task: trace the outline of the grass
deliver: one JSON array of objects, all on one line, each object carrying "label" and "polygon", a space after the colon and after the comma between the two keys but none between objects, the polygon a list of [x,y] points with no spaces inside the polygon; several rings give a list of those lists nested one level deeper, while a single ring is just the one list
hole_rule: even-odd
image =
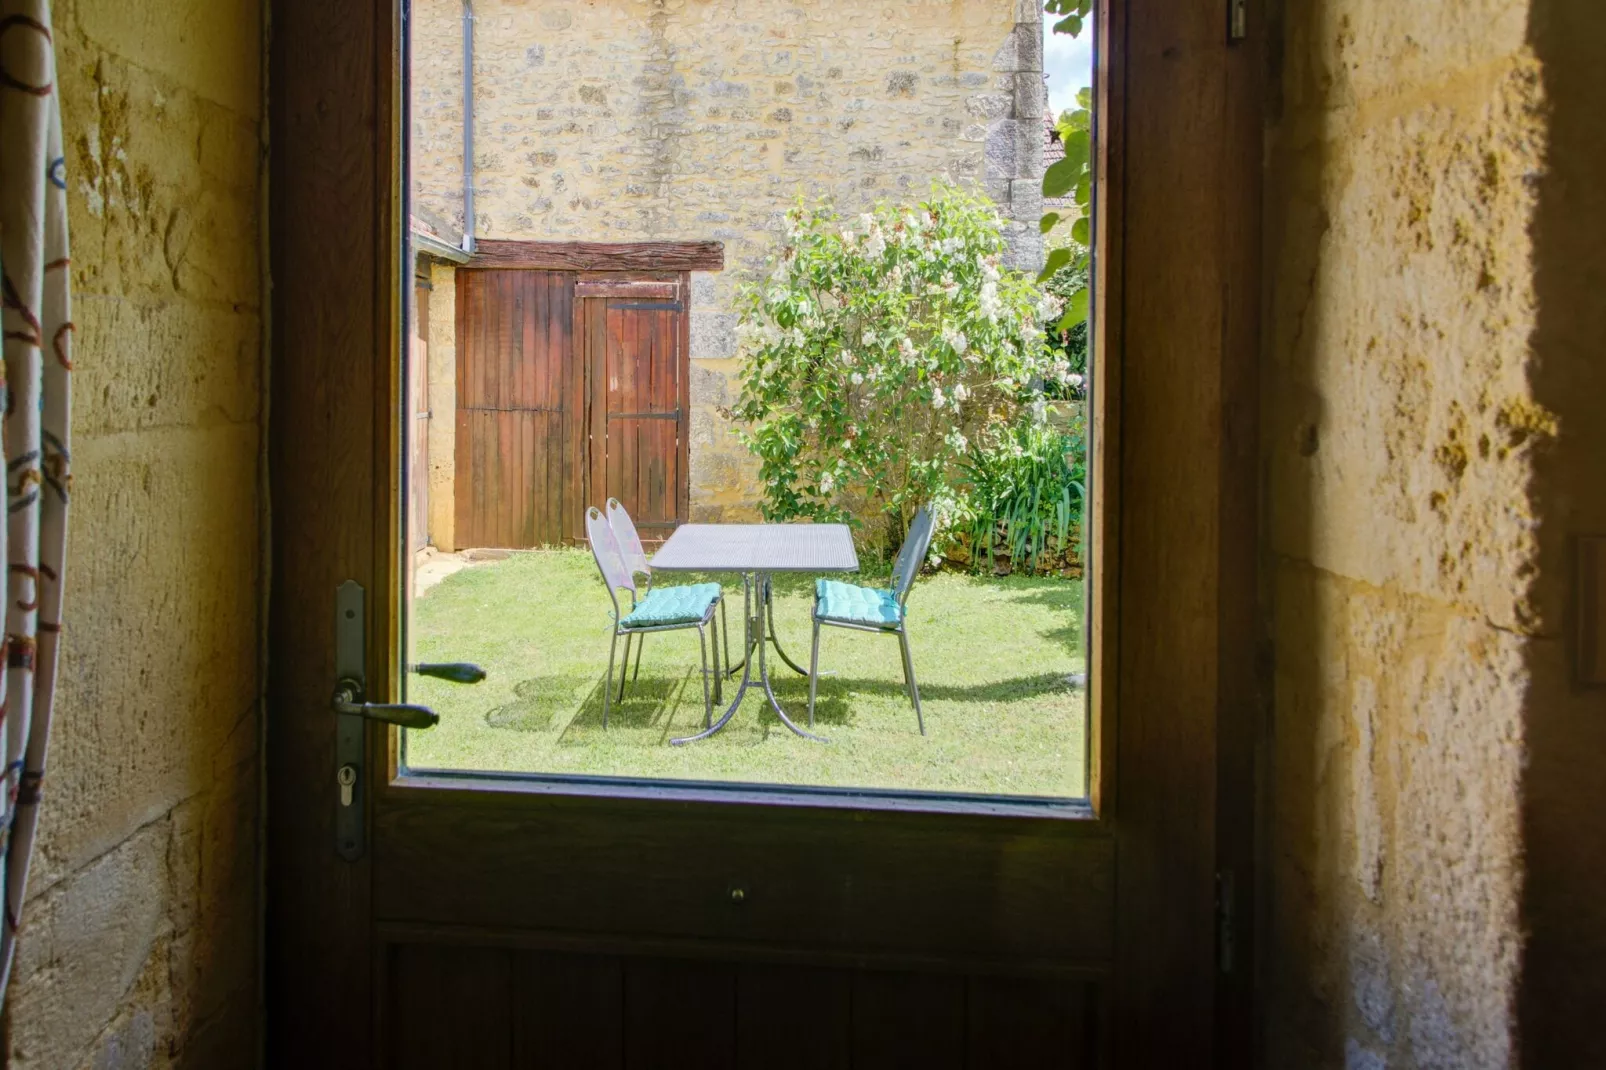
[{"label": "grass", "polygon": [[[1083,671],[1080,631],[1083,587],[1077,582],[1041,577],[972,577],[949,573],[921,577],[911,595],[909,631],[928,735],[922,738],[903,685],[897,638],[829,628],[823,630],[817,725],[828,746],[794,737],[752,690],[725,731],[708,740],[673,748],[667,740],[702,728],[703,700],[696,630],[653,635],[647,642],[639,678],[601,726],[601,679],[607,664],[611,608],[588,551],[557,550],[525,553],[454,573],[417,600],[413,620],[414,661],[469,660],[486,667],[489,679],[469,688],[413,677],[410,698],[432,705],[443,715],[438,728],[407,735],[407,762],[414,769],[488,770],[1076,797],[1084,795],[1084,696],[1067,677]],[[807,666],[812,578],[776,578],[776,628],[793,659]],[[778,662],[771,648],[769,660],[778,698],[795,721],[806,723],[807,680]],[[739,655],[741,591],[733,577],[725,577],[734,653]]]}]

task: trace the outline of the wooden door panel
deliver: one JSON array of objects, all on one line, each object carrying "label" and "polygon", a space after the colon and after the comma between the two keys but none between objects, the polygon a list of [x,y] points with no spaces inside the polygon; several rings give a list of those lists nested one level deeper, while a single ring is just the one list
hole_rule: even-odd
[{"label": "wooden door panel", "polygon": [[733,964],[708,961],[646,958],[625,960],[623,1027],[624,1066],[630,1070],[678,1070],[685,1067],[728,1070],[736,1065],[736,970]]},{"label": "wooden door panel", "polygon": [[426,944],[395,945],[390,951],[389,1006],[380,1014],[388,1050],[387,1067],[397,1070],[511,1070],[514,1028],[512,969],[513,953],[505,949]]},{"label": "wooden door panel", "polygon": [[561,544],[582,539],[584,510],[585,376],[573,338],[573,273],[520,270],[465,270],[458,273],[460,292],[456,489],[457,541],[462,546],[524,548]]},{"label": "wooden door panel", "polygon": [[615,496],[626,506],[644,537],[662,539],[686,519],[683,506],[689,495],[685,465],[688,393],[686,358],[686,310],[683,302],[616,299],[589,299],[587,344],[591,347],[594,378],[592,449],[599,454],[593,460],[593,480],[601,489],[592,495],[599,501]]},{"label": "wooden door panel", "polygon": [[817,1070],[821,1068],[846,1068],[853,1065],[852,1027],[853,975],[843,970],[759,963],[742,965],[738,970],[736,1038],[740,1066],[782,1070]]},{"label": "wooden door panel", "polygon": [[524,948],[403,943],[387,945],[387,1068],[619,1070],[689,1067],[794,1070],[864,1067],[880,1070],[1089,1070],[1097,1067],[1097,984],[1073,979],[1000,977],[987,974],[823,968],[771,962],[738,964],[702,959],[552,953]]},{"label": "wooden door panel", "polygon": [[514,1065],[521,1068],[553,1067],[568,1070],[611,1070],[622,1065],[624,1049],[623,1022],[625,999],[623,963],[618,957],[525,951],[516,955],[514,966]]},{"label": "wooden door panel", "polygon": [[[764,806],[663,807],[650,800],[510,796],[431,789],[394,791],[376,813],[373,850],[383,862],[374,875],[375,914],[387,922],[410,923],[449,918],[457,925],[492,930],[575,931],[619,940],[646,939],[672,944],[700,942],[755,948],[781,940],[821,956],[881,956],[901,962],[945,955],[970,962],[1012,960],[1035,968],[1102,972],[1112,958],[1114,851],[1111,839],[1074,821],[1040,822],[937,815],[921,821],[859,819],[850,812],[785,810]],[[439,860],[463,842],[498,844],[497,850],[456,855],[449,869]],[[552,852],[539,844],[585,844],[582,850]],[[739,905],[730,896],[735,886],[744,889]],[[650,894],[639,890],[650,873]]]}]

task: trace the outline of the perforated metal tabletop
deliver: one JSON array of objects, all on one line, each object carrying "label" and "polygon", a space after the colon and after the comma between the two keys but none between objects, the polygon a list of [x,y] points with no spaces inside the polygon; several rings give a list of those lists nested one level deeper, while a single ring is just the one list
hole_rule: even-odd
[{"label": "perforated metal tabletop", "polygon": [[839,524],[684,524],[677,529],[650,560],[653,571],[735,572],[750,573],[813,572],[857,572],[859,566],[849,527]]}]

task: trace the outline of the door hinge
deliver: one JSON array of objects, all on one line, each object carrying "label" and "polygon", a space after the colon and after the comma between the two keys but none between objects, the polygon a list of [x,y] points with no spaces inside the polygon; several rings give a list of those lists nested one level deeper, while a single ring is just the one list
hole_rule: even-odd
[{"label": "door hinge", "polygon": [[1235,930],[1236,908],[1234,873],[1229,869],[1216,874],[1216,909],[1218,969],[1223,974],[1231,974],[1234,970],[1236,950],[1236,934]]},{"label": "door hinge", "polygon": [[1228,0],[1229,10],[1229,39],[1233,41],[1244,40],[1248,34],[1248,27],[1247,0]]}]

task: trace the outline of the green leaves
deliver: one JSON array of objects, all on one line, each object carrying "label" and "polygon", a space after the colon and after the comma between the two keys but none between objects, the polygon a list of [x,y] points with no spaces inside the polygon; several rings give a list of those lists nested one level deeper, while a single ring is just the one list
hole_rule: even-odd
[{"label": "green leaves", "polygon": [[1047,0],[1044,10],[1049,14],[1065,16],[1057,22],[1053,28],[1053,32],[1073,36],[1079,35],[1092,8],[1092,0]]},{"label": "green leaves", "polygon": [[1081,216],[1073,222],[1071,230],[1072,240],[1083,247],[1088,247],[1091,243],[1089,219],[1085,216]]},{"label": "green leaves", "polygon": [[1040,284],[1046,282],[1054,276],[1058,271],[1071,263],[1073,252],[1067,248],[1060,248],[1051,251],[1048,255],[1044,268],[1036,280]]},{"label": "green leaves", "polygon": [[1059,214],[1054,212],[1049,212],[1044,215],[1040,222],[1040,229],[1041,233],[1046,234],[1059,222],[1060,218]]},{"label": "green leaves", "polygon": [[1090,290],[1084,286],[1072,294],[1066,305],[1066,311],[1055,327],[1056,332],[1063,334],[1072,328],[1086,321],[1088,315]]}]

